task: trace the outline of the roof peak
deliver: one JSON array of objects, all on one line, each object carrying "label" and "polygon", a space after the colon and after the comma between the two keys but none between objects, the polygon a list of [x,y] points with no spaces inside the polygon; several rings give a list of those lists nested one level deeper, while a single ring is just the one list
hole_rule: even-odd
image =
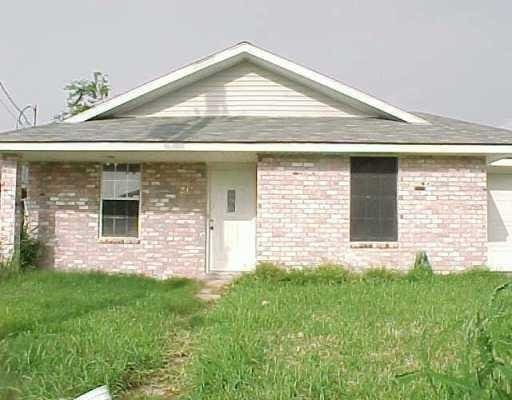
[{"label": "roof peak", "polygon": [[201,79],[236,64],[246,58],[259,65],[274,71],[326,95],[338,101],[376,114],[385,119],[396,120],[414,124],[430,124],[426,120],[400,109],[327,76],[319,73],[261,48],[247,41],[243,41],[232,46],[147,83],[105,101],[88,110],[67,119],[63,122],[70,123],[76,123],[111,115],[122,107],[126,107],[130,104],[147,101],[163,91],[170,92],[183,87],[183,82],[192,82],[196,79]]}]

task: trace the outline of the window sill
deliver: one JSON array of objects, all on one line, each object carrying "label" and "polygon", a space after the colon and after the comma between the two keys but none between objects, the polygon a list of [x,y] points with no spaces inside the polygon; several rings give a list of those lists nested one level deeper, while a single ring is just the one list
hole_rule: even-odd
[{"label": "window sill", "polygon": [[98,243],[109,244],[137,244],[141,243],[139,238],[126,237],[102,237],[98,239]]},{"label": "window sill", "polygon": [[397,242],[351,242],[350,244],[350,248],[359,249],[395,249],[399,247],[399,243]]}]

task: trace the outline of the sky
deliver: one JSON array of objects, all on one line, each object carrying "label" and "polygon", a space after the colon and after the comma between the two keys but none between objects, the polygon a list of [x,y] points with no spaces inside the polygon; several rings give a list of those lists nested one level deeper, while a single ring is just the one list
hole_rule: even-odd
[{"label": "sky", "polygon": [[[406,110],[427,112],[512,129],[512,1],[508,0],[286,0],[218,1],[130,0],[45,0],[2,0],[0,7],[0,79],[20,106],[37,104],[39,112],[38,123],[45,123],[65,108],[66,94],[63,87],[73,80],[92,77],[94,70],[109,74],[113,96],[172,70],[241,41],[248,41],[334,78]],[[15,120],[0,102],[0,132],[16,128]],[[0,100],[6,103],[7,99],[0,93]]]}]

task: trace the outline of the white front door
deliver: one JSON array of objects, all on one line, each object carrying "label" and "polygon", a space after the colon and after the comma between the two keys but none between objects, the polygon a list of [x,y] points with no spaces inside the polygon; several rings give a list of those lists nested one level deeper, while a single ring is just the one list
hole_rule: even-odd
[{"label": "white front door", "polygon": [[209,271],[231,272],[246,271],[254,268],[256,259],[256,169],[254,164],[237,164],[227,163],[220,166],[211,167],[209,171],[210,181],[210,213],[209,228],[210,239]]},{"label": "white front door", "polygon": [[488,174],[488,265],[492,270],[501,271],[512,271],[512,174],[501,174]]}]

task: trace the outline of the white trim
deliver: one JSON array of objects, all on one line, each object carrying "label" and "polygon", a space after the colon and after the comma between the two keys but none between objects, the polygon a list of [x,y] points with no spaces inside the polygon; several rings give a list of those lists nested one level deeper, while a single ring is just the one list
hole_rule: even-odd
[{"label": "white trim", "polygon": [[17,142],[7,143],[0,143],[0,152],[53,152],[57,151],[68,152],[175,152],[248,152],[263,153],[267,152],[298,153],[390,153],[429,154],[472,155],[495,154],[512,154],[512,145],[481,145],[447,144],[434,145],[424,144],[358,144],[336,143],[208,143],[173,143],[151,142],[54,142],[50,143],[32,142]]},{"label": "white trim", "polygon": [[242,42],[236,45],[156,79],[118,96],[112,98],[86,111],[66,119],[64,123],[74,123],[83,122],[105,114],[119,107],[135,100],[186,78],[191,79],[194,75],[207,76],[211,70],[226,68],[243,59],[247,59],[278,70],[294,79],[298,79],[316,89],[324,89],[346,98],[354,102],[374,110],[383,115],[408,123],[430,125],[427,121],[410,113],[404,111],[333,79],[283,58],[246,42]]},{"label": "white trim", "polygon": [[512,159],[510,158],[504,158],[491,162],[489,162],[488,165],[494,167],[511,167],[512,165]]},{"label": "white trim", "polygon": [[[99,218],[98,225],[98,240],[107,242],[111,240],[113,241],[118,240],[132,240],[130,239],[140,240],[141,233],[142,209],[142,163],[120,163],[112,162],[108,163],[104,162],[100,164],[101,171],[100,176],[100,194]],[[139,204],[138,217],[138,225],[137,236],[104,236],[102,232],[103,216],[103,200],[119,200],[126,201],[133,200],[138,200]],[[104,199],[103,195],[104,175],[104,165],[107,164],[132,164],[139,165],[139,195],[138,199],[126,198]]]},{"label": "white trim", "polygon": [[207,164],[206,172],[207,184],[207,188],[206,211],[207,209],[206,218],[206,228],[205,226],[206,232],[206,256],[205,273],[208,274],[211,272],[211,254],[212,240],[212,236],[210,228],[211,212],[211,171],[210,166],[211,165]]}]

